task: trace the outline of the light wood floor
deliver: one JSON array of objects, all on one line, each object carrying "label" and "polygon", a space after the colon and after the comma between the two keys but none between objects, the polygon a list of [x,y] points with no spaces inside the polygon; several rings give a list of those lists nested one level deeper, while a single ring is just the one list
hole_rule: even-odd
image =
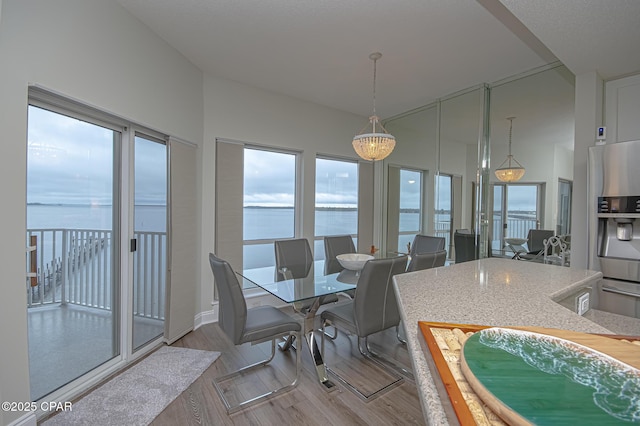
[{"label": "light wood floor", "polygon": [[[153,422],[153,426],[196,425],[334,425],[390,425],[425,424],[415,384],[408,380],[385,394],[367,403],[340,384],[336,384],[337,389],[328,392],[318,383],[308,349],[303,347],[303,365],[298,386],[291,391],[228,416],[213,386],[212,379],[237,367],[264,359],[269,353],[271,344],[233,346],[216,324],[207,324],[183,337],[172,346],[219,351],[223,354],[211,367],[161,413]],[[388,379],[384,372],[373,366],[370,361],[362,360],[357,349],[355,336],[350,338],[341,332],[335,342],[327,341],[326,352],[327,363],[341,370],[352,383],[356,382],[367,390],[378,381]],[[295,351],[283,352],[278,350],[272,363],[254,378],[248,378],[244,384],[250,393],[262,385],[262,380],[272,380],[274,375],[293,378],[295,357]],[[405,366],[411,366],[406,348],[398,343],[394,329],[371,337],[372,348],[393,356]]]}]

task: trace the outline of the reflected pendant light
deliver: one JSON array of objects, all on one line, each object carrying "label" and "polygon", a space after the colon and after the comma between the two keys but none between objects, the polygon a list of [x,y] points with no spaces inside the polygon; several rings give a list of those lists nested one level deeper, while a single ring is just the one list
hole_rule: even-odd
[{"label": "reflected pendant light", "polygon": [[512,130],[514,117],[509,117],[506,119],[510,121],[508,154],[505,160],[495,172],[497,179],[503,182],[515,182],[521,179],[525,173],[525,168],[515,159],[511,153],[512,141]]},{"label": "reflected pendant light", "polygon": [[395,137],[389,134],[379,121],[379,117],[376,114],[376,66],[377,60],[381,58],[382,54],[377,51],[368,56],[374,62],[373,85],[373,114],[369,119],[372,131],[371,133],[364,133],[369,126],[365,126],[353,139],[352,145],[355,151],[361,158],[371,161],[381,160],[387,157],[393,150],[396,144]]}]

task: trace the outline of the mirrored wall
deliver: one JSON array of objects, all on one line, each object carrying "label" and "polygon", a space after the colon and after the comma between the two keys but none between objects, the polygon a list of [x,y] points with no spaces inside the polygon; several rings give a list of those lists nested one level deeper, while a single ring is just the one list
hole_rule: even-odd
[{"label": "mirrored wall", "polygon": [[[402,216],[414,211],[399,202],[403,182],[399,182],[401,169],[422,170],[424,181],[420,215],[421,233],[442,236],[447,239],[448,258],[455,259],[455,249],[452,236],[455,230],[464,229],[483,235],[479,257],[508,254],[503,238],[525,238],[529,228],[551,229],[558,233],[570,233],[567,210],[571,204],[567,189],[573,180],[574,100],[574,76],[560,63],[494,82],[473,87],[442,98],[432,104],[387,120],[384,126],[398,139],[396,150],[385,163],[385,244],[388,249],[402,248],[403,243]],[[493,172],[506,159],[509,152],[509,127],[512,122],[511,153],[526,170],[524,177],[517,182],[500,182]]]}]

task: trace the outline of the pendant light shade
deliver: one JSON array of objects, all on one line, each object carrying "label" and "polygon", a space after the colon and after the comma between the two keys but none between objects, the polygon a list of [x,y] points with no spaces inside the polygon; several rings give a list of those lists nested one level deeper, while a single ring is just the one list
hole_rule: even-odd
[{"label": "pendant light shade", "polygon": [[379,117],[376,114],[376,66],[377,60],[381,58],[382,54],[378,52],[374,52],[369,57],[374,63],[373,86],[373,115],[369,118],[371,133],[364,133],[369,126],[365,126],[353,139],[352,145],[355,151],[361,158],[371,161],[381,160],[387,157],[394,149],[396,142],[395,137],[389,134],[379,121]]},{"label": "pendant light shade", "polygon": [[495,175],[497,179],[503,182],[515,182],[520,180],[525,175],[525,168],[515,159],[511,153],[513,121],[516,117],[509,117],[507,118],[510,122],[509,139],[509,149],[507,157],[503,162],[498,169],[495,170]]}]

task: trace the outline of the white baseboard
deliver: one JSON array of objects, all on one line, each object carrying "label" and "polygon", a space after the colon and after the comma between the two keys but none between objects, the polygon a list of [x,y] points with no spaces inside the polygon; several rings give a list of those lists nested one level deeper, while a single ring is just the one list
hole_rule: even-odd
[{"label": "white baseboard", "polygon": [[218,306],[217,301],[212,309],[208,311],[202,312],[197,314],[194,319],[194,330],[205,324],[213,323],[217,322],[218,318]]}]

